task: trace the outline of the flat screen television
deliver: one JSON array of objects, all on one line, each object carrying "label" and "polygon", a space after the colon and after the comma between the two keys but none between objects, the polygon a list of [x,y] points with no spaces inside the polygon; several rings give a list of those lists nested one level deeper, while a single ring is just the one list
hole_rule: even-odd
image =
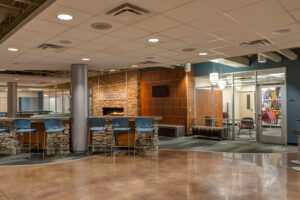
[{"label": "flat screen television", "polygon": [[167,97],[168,97],[169,93],[168,85],[160,85],[156,86],[152,86],[152,97],[156,98]]}]

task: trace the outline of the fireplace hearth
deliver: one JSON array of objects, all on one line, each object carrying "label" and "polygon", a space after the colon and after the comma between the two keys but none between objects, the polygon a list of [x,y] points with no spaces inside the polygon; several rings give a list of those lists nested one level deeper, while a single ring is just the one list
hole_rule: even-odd
[{"label": "fireplace hearth", "polygon": [[124,108],[112,107],[104,107],[103,110],[103,115],[106,116],[104,115],[115,116],[123,116],[124,114]]}]

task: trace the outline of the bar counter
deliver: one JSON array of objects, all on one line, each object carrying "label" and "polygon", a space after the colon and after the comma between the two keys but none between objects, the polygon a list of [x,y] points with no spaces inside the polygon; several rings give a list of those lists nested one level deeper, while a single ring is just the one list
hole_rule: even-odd
[{"label": "bar counter", "polygon": [[[102,118],[106,119],[107,132],[95,131],[92,136],[91,131],[88,131],[89,135],[89,144],[92,148],[92,152],[99,152],[104,150],[113,146],[122,147],[135,147],[136,144],[140,144],[143,146],[145,142],[138,142],[141,138],[146,141],[147,137],[151,136],[146,134],[138,137],[135,136],[135,125],[134,120],[137,118],[153,118],[153,127],[157,130],[157,122],[163,118],[159,116],[96,116],[91,118]],[[32,133],[31,138],[31,144],[36,144],[36,134],[38,137],[38,142],[39,150],[45,150],[46,148],[47,155],[58,154],[66,154],[70,152],[71,148],[71,139],[72,135],[70,130],[72,119],[69,117],[56,117],[53,115],[42,115],[38,116],[33,116],[29,118],[21,118],[23,119],[31,119],[31,128],[37,129],[38,134]],[[23,136],[21,139],[19,135],[14,134],[14,126],[13,121],[20,118],[10,118],[4,117],[0,119],[0,128],[9,128],[12,134],[0,135],[0,154],[15,154],[20,152],[20,147],[18,147],[19,141],[23,141]],[[65,132],[63,136],[59,133],[54,133],[46,135],[46,140],[47,148],[45,145],[44,138],[45,130],[44,123],[44,119],[54,118],[59,119],[63,121],[63,128],[65,128]],[[129,136],[127,132],[119,132],[116,138],[114,138],[112,130],[112,119],[115,118],[128,118],[130,123],[129,124],[131,131]],[[29,143],[29,134],[25,134],[24,139],[24,143],[27,144]],[[156,152],[157,150],[158,137],[155,146]],[[37,147],[32,147],[33,150],[38,150]],[[130,144],[128,144],[128,136],[130,139]],[[62,144],[62,149],[60,148]]]}]

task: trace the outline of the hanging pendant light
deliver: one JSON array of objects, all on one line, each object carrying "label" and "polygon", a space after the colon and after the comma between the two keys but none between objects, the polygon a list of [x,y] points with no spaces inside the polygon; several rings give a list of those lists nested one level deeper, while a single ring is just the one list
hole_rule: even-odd
[{"label": "hanging pendant light", "polygon": [[219,80],[219,74],[216,72],[212,73],[210,73],[210,81],[212,85],[217,85]]},{"label": "hanging pendant light", "polygon": [[227,83],[226,80],[222,79],[218,81],[218,85],[221,90],[222,90],[226,87]]}]

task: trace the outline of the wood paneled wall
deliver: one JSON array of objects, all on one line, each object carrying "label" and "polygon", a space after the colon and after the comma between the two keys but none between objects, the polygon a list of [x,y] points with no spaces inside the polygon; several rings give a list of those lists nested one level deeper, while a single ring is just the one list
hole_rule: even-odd
[{"label": "wood paneled wall", "polygon": [[[211,118],[212,116],[212,101],[211,103],[212,98],[211,94],[211,90],[203,89],[197,89],[196,92],[196,115],[197,119],[196,124],[199,125],[204,126],[205,124],[205,119],[198,119],[207,117]],[[223,117],[223,101],[222,103],[223,98],[223,94],[221,90],[214,90],[214,117],[218,119],[222,119]],[[223,121],[221,120],[215,120],[215,124],[220,127],[224,126],[223,125]]]},{"label": "wood paneled wall", "polygon": [[[186,73],[183,68],[178,68],[176,69],[171,69],[155,71],[147,72],[142,72],[140,76],[140,91],[141,113],[142,116],[150,116],[154,115],[162,116],[163,120],[159,121],[160,124],[167,124],[182,125],[186,127],[186,131],[189,130],[190,122],[194,121],[192,117],[187,117],[188,113],[193,117],[193,112],[188,112],[188,109],[193,111],[193,105],[192,98],[194,94],[192,93],[193,89],[190,89],[187,93],[187,84],[192,88],[194,84],[193,83],[193,72]],[[168,85],[169,89],[169,96],[164,98],[152,98],[152,86],[156,86],[158,85]]]}]

